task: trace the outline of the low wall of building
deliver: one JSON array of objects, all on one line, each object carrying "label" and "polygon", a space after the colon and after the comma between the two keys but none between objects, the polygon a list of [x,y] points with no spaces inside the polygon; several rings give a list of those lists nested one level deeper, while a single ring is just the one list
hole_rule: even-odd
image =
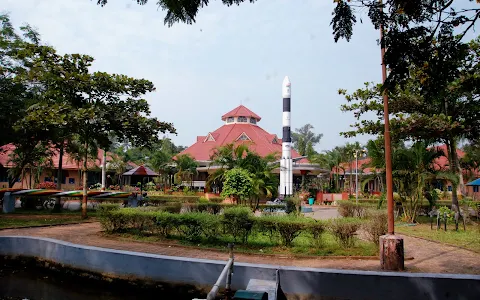
[{"label": "low wall of building", "polygon": [[[251,278],[262,279],[273,279],[277,269],[279,269],[281,288],[291,299],[318,299],[322,297],[338,297],[338,299],[432,299],[476,299],[480,293],[480,276],[472,275],[396,273],[305,268],[242,263],[235,263],[232,289],[244,289]],[[126,276],[175,284],[191,284],[201,287],[210,287],[215,283],[226,262],[222,261],[167,256],[109,249],[74,244],[53,239],[16,236],[2,236],[0,240],[0,255],[36,257],[65,265],[69,267],[122,277]]]}]

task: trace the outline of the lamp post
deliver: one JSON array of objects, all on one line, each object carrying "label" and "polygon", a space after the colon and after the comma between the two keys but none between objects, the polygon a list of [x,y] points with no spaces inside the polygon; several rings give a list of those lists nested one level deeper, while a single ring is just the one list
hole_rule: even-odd
[{"label": "lamp post", "polygon": [[354,156],[356,160],[356,164],[355,181],[355,188],[356,200],[356,204],[358,204],[358,152],[366,153],[366,150],[364,149],[358,149],[354,150]]}]

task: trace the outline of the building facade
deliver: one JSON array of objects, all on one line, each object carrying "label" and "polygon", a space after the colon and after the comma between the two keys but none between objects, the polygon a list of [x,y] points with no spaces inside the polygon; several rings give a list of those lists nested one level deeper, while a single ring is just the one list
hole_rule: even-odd
[{"label": "building facade", "polygon": [[[194,158],[198,165],[197,174],[193,183],[194,187],[200,190],[204,189],[208,176],[219,167],[212,165],[211,156],[217,148],[232,143],[236,145],[244,143],[248,145],[249,149],[264,157],[271,154],[280,156],[282,149],[282,140],[275,134],[269,133],[258,125],[262,118],[243,105],[240,105],[222,116],[223,125],[215,130],[207,133],[206,135],[198,136],[195,143],[180,153],[179,155],[187,154]],[[330,171],[321,169],[318,165],[310,163],[306,157],[301,157],[296,151],[292,149],[293,166],[294,184],[294,188],[298,189],[302,181],[302,176],[315,176]],[[273,171],[279,174],[279,167]],[[220,192],[216,190],[214,192]]]}]

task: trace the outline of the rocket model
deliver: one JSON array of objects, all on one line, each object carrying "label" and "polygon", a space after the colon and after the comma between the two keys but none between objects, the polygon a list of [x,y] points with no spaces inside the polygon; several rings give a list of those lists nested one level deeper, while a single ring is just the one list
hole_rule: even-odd
[{"label": "rocket model", "polygon": [[282,123],[283,127],[282,146],[282,156],[280,162],[280,187],[279,194],[284,197],[289,196],[293,194],[293,165],[291,151],[292,146],[291,137],[291,84],[287,75],[283,81],[282,87],[283,107]]}]

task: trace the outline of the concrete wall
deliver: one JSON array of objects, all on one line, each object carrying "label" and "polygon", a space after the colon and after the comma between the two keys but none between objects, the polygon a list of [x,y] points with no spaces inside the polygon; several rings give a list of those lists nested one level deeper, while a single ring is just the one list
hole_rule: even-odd
[{"label": "concrete wall", "polygon": [[[235,263],[232,287],[236,289],[244,289],[250,278],[263,279],[273,279],[276,269],[280,270],[281,287],[286,294],[300,296],[305,299],[316,299],[325,296],[347,299],[437,299],[478,299],[480,292],[480,276],[469,275],[403,273],[392,273],[287,267],[241,263]],[[120,276],[129,276],[172,283],[193,284],[199,286],[212,286],[226,263],[221,261],[166,256],[85,246],[46,238],[4,236],[0,238],[0,255],[15,255],[34,256],[77,268]]]}]

